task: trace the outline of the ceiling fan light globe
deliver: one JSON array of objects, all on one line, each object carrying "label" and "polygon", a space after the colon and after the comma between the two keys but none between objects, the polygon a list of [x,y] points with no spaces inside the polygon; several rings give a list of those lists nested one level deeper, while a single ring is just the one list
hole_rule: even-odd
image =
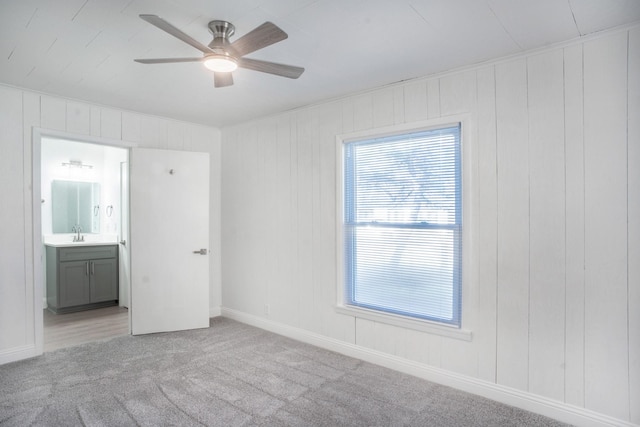
[{"label": "ceiling fan light globe", "polygon": [[231,72],[237,69],[237,64],[235,60],[227,56],[217,55],[215,56],[211,56],[204,60],[204,66],[210,70],[216,72]]}]

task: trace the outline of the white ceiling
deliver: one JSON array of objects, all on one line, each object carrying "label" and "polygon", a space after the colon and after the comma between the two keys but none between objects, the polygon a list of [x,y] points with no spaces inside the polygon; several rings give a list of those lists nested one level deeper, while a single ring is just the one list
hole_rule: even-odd
[{"label": "white ceiling", "polygon": [[[0,82],[47,93],[110,106],[215,126],[223,126],[399,81],[428,75],[578,37],[640,20],[640,0],[0,0]],[[138,18],[139,14],[157,14],[204,44],[212,40],[206,25],[212,19],[227,19],[237,27],[233,40],[266,21],[272,21],[290,35],[288,39],[246,56],[305,67],[306,71],[297,81],[243,69],[234,72],[235,86],[214,89],[211,74],[199,63],[145,65],[133,62],[134,58],[201,56],[199,51]]]}]

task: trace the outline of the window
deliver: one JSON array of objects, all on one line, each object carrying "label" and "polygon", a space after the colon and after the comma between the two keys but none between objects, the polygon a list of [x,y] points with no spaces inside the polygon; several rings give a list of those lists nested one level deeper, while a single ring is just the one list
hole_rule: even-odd
[{"label": "window", "polygon": [[461,327],[461,294],[462,208],[460,123],[444,127],[370,139],[349,140],[343,143],[343,241],[344,305]]}]

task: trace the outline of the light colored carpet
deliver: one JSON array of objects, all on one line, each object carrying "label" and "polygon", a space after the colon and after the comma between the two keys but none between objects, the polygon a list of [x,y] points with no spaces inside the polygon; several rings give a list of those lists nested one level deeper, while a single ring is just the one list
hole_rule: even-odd
[{"label": "light colored carpet", "polygon": [[224,318],[214,318],[209,329],[142,336],[125,336],[50,352],[41,357],[0,366],[0,426],[121,426],[194,425],[217,426],[556,426],[563,425],[544,417],[308,345]]}]

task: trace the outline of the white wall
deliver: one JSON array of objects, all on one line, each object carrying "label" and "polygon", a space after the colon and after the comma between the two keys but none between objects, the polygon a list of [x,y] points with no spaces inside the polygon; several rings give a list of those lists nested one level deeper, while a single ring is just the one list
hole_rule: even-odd
[{"label": "white wall", "polygon": [[[450,372],[582,408],[617,419],[640,423],[640,119],[640,26],[581,41],[442,75],[403,83],[222,130],[223,313],[266,319],[264,324],[281,325],[413,361]],[[452,115],[469,113],[472,133],[465,143],[475,150],[478,195],[474,218],[466,227],[476,227],[478,268],[466,277],[465,326],[472,330],[472,342],[397,327],[336,313],[336,212],[336,134]]]},{"label": "white wall", "polygon": [[104,155],[104,172],[101,190],[100,219],[100,224],[101,234],[106,235],[117,235],[119,240],[122,236],[121,221],[121,212],[122,208],[121,201],[121,183],[120,170],[122,162],[128,162],[128,154],[127,150],[115,148],[115,147],[102,146]]},{"label": "white wall", "polygon": [[60,131],[78,136],[85,135],[135,143],[142,147],[207,152],[211,153],[210,242],[210,306],[213,314],[219,313],[221,302],[220,267],[220,133],[218,129],[79,102],[0,85],[0,193],[3,205],[0,211],[0,321],[0,364],[34,354],[36,346],[36,326],[34,321],[40,306],[34,307],[34,258],[32,212],[32,154],[32,128]]}]

